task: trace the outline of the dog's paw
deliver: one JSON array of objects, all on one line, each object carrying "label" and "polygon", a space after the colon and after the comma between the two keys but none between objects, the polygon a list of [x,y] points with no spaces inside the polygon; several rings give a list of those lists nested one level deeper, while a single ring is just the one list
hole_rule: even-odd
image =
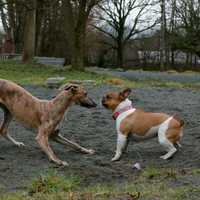
[{"label": "dog's paw", "polygon": [[117,161],[121,158],[122,153],[121,152],[117,152],[113,158],[111,160],[112,162]]},{"label": "dog's paw", "polygon": [[89,149],[88,152],[88,154],[92,154],[90,155],[95,154],[95,150],[91,149]]},{"label": "dog's paw", "polygon": [[162,159],[165,160],[169,159],[169,156],[164,155],[159,157]]},{"label": "dog's paw", "polygon": [[69,166],[68,162],[64,161],[60,161],[59,165],[66,166],[64,167]]},{"label": "dog's paw", "polygon": [[62,161],[62,165],[65,166],[69,166],[69,165],[66,161]]},{"label": "dog's paw", "polygon": [[119,160],[119,157],[113,157],[111,160],[111,162],[114,162]]},{"label": "dog's paw", "polygon": [[25,144],[22,142],[16,142],[15,145],[19,147],[25,147]]},{"label": "dog's paw", "polygon": [[113,158],[112,157],[111,162],[113,162],[117,161],[117,159]]},{"label": "dog's paw", "polygon": [[57,165],[57,167],[64,166],[62,167],[69,166],[68,162],[57,159],[54,160],[50,159],[49,161]]}]

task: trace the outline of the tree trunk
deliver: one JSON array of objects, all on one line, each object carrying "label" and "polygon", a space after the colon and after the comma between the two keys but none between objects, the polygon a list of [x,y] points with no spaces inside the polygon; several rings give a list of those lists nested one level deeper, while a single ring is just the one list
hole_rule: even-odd
[{"label": "tree trunk", "polygon": [[171,16],[170,27],[171,33],[170,38],[171,36],[170,40],[171,44],[170,42],[171,50],[171,63],[174,68],[175,61],[174,57],[175,51],[173,47],[175,31],[176,21],[175,17],[176,5],[176,0],[172,0]]},{"label": "tree trunk", "polygon": [[[5,32],[8,33],[8,29],[9,29],[6,18],[6,14],[5,14],[3,6],[0,6],[1,19],[3,27]],[[2,0],[0,1],[1,5],[3,3]]]},{"label": "tree trunk", "polygon": [[35,44],[36,26],[36,0],[32,0],[32,6],[31,10],[28,10],[27,13],[26,18],[26,22],[24,34],[24,43],[23,52],[22,61],[25,63],[31,62],[34,57],[35,53]]},{"label": "tree trunk", "polygon": [[79,12],[75,11],[73,13],[73,8],[72,4],[68,1],[64,1],[64,8],[63,12],[65,20],[65,30],[68,37],[68,39],[71,51],[71,64],[73,69],[82,70],[84,70],[85,47],[86,24],[87,23],[88,15],[85,10],[86,10],[86,8],[84,4],[83,5],[81,4],[82,7],[79,8]]},{"label": "tree trunk", "polygon": [[171,49],[171,63],[174,68],[174,51],[175,50]]},{"label": "tree trunk", "polygon": [[165,56],[166,51],[165,36],[166,29],[165,10],[165,0],[161,0],[161,26],[160,41],[160,70],[163,71],[165,70],[165,66],[166,54]]},{"label": "tree trunk", "polygon": [[124,66],[124,58],[123,45],[120,40],[119,42],[118,40],[117,51],[117,63],[118,67],[123,68]]},{"label": "tree trunk", "polygon": [[36,56],[40,56],[41,55],[42,43],[43,39],[44,23],[45,23],[44,19],[45,19],[44,15],[45,15],[43,10],[42,9],[44,9],[44,2],[40,1],[37,2],[37,7],[41,9],[41,10],[37,10],[36,8],[36,23],[37,21],[36,26],[35,46],[36,44],[35,49],[35,54]]},{"label": "tree trunk", "polygon": [[85,57],[85,46],[86,32],[85,34],[86,28],[86,19],[84,15],[83,13],[83,15],[80,19],[80,16],[77,20],[77,23],[75,24],[74,33],[74,37],[70,37],[74,39],[75,40],[71,42],[71,47],[73,50],[71,62],[72,66],[73,69],[82,70],[84,69],[85,63],[84,61]]}]

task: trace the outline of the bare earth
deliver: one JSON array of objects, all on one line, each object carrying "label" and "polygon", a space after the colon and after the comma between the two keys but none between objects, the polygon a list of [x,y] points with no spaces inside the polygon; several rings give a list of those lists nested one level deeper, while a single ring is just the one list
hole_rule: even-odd
[{"label": "bare earth", "polygon": [[[151,88],[137,89],[133,90],[131,98],[135,107],[142,108],[148,111],[159,112],[163,111],[172,114],[176,113],[180,114],[186,123],[184,135],[182,142],[183,148],[170,160],[164,161],[159,158],[164,152],[155,139],[136,144],[133,140],[128,147],[128,154],[124,155],[121,161],[112,164],[110,160],[114,153],[116,141],[115,123],[111,116],[111,112],[103,108],[100,104],[100,100],[104,92],[114,88],[110,86],[101,86],[99,87],[89,87],[89,93],[99,104],[97,108],[88,110],[88,109],[73,105],[68,112],[61,128],[61,133],[70,139],[77,141],[82,145],[96,150],[96,155],[85,155],[66,148],[58,144],[52,143],[53,149],[60,158],[69,162],[71,167],[63,168],[64,167],[57,168],[53,163],[49,163],[47,156],[42,153],[35,140],[36,133],[23,127],[14,120],[10,126],[10,133],[17,139],[25,143],[27,147],[17,148],[3,138],[0,138],[0,188],[4,188],[9,191],[23,190],[31,180],[39,174],[46,171],[51,168],[56,168],[62,174],[66,175],[75,174],[84,178],[84,183],[119,182],[119,183],[134,179],[135,175],[131,166],[136,162],[140,162],[143,168],[147,167],[152,165],[158,167],[185,169],[200,168],[200,119],[199,115],[200,107],[200,98],[199,91],[188,89]],[[33,94],[40,98],[49,99],[55,94],[55,90],[31,86],[26,88]],[[180,185],[189,184],[200,185],[200,176],[187,175],[173,183]],[[2,121],[3,113],[1,111],[0,120]]]}]

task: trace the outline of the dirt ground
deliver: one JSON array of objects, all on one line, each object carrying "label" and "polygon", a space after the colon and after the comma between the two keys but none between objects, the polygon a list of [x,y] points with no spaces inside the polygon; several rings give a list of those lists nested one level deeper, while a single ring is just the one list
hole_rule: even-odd
[{"label": "dirt ground", "polygon": [[[65,175],[75,174],[84,177],[85,183],[122,182],[134,178],[135,174],[132,167],[135,162],[140,162],[143,168],[153,165],[157,167],[174,168],[200,168],[200,119],[199,115],[200,107],[200,96],[198,91],[187,89],[152,88],[134,89],[130,97],[133,101],[134,107],[142,108],[147,111],[160,112],[162,111],[171,114],[177,113],[181,115],[186,124],[182,142],[183,148],[170,160],[164,161],[159,158],[164,152],[158,143],[156,139],[138,143],[131,142],[128,149],[128,154],[124,155],[120,162],[111,163],[110,160],[114,153],[116,142],[116,138],[115,123],[111,116],[111,112],[103,108],[100,104],[100,99],[105,92],[114,88],[110,86],[101,86],[99,87],[89,87],[89,93],[99,104],[97,108],[93,109],[88,109],[76,106],[71,107],[66,116],[61,128],[61,133],[70,139],[77,141],[82,145],[96,150],[96,155],[85,155],[66,148],[58,144],[51,143],[54,150],[60,158],[69,162],[71,166],[64,168],[57,168],[53,163],[49,163],[47,156],[42,153],[35,140],[35,131],[29,130],[23,127],[18,123],[14,121],[11,124],[9,130],[12,136],[26,144],[26,147],[18,148],[3,138],[0,138],[0,188],[6,188],[7,191],[23,190],[31,180],[39,174],[51,168],[55,168],[61,173]],[[40,98],[51,99],[55,95],[55,90],[31,86],[26,88],[33,94]],[[176,184],[184,184],[191,183],[196,185],[200,185],[200,177],[187,175],[189,176],[181,180]],[[1,111],[0,120],[2,121],[3,116]]]}]

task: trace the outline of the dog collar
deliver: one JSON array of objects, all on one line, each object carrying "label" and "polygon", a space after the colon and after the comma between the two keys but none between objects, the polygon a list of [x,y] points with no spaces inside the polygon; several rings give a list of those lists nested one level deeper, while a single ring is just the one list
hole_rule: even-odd
[{"label": "dog collar", "polygon": [[113,115],[114,120],[116,120],[118,116],[124,112],[125,112],[132,109],[133,108],[132,105],[132,101],[127,98],[128,99],[126,99],[120,103],[114,111],[112,117]]},{"label": "dog collar", "polygon": [[115,112],[114,112],[112,116],[114,120],[116,120],[118,116],[124,112],[125,112],[132,109],[133,107],[134,106],[130,105],[128,106],[127,106]]}]

